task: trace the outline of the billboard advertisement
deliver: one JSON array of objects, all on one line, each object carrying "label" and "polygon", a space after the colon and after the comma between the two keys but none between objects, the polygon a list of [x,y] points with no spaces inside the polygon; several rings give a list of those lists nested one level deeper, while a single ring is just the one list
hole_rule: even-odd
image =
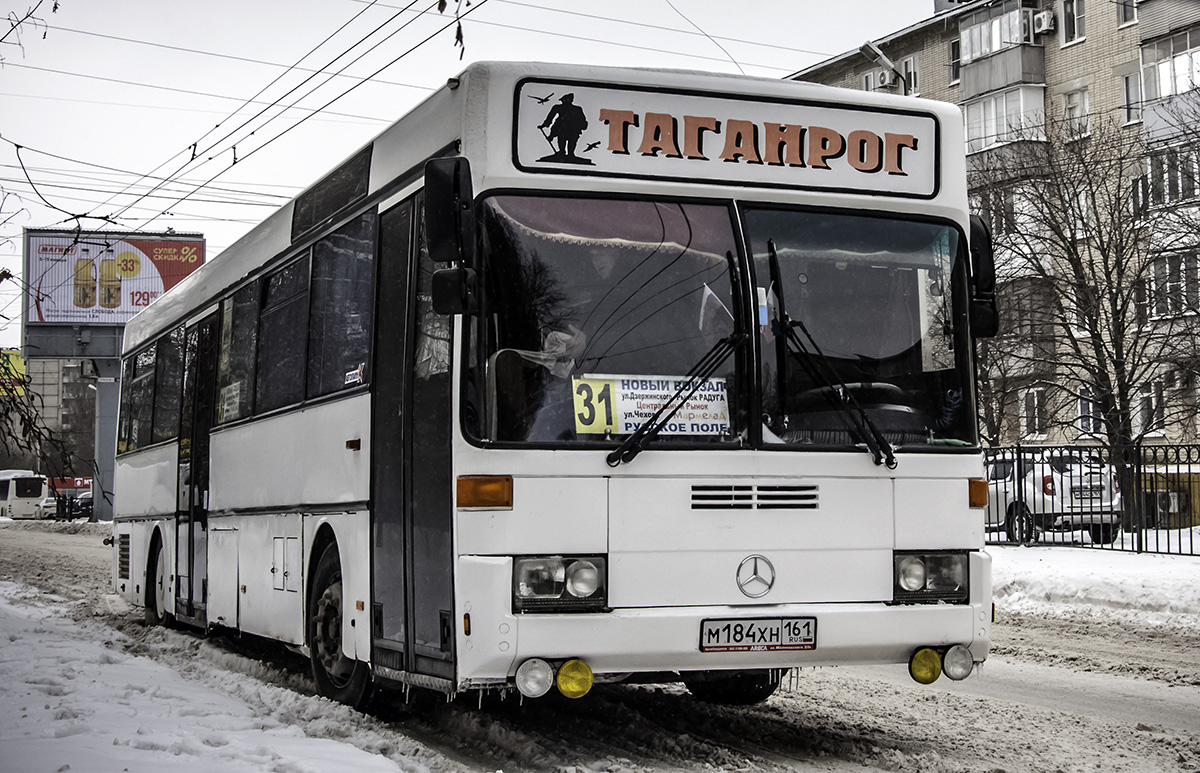
[{"label": "billboard advertisement", "polygon": [[25,395],[25,381],[26,367],[25,362],[19,350],[13,349],[0,350],[0,396],[11,396],[18,397]]},{"label": "billboard advertisement", "polygon": [[205,262],[205,241],[199,235],[133,234],[26,231],[27,322],[97,325],[120,325],[178,283]]}]

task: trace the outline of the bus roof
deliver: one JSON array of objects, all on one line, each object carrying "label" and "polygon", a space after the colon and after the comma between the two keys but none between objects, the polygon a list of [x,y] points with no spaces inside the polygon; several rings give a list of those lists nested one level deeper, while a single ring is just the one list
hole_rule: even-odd
[{"label": "bus roof", "polygon": [[[478,62],[471,65],[352,155],[338,168],[281,208],[126,324],[125,351],[134,350],[175,326],[212,309],[211,304],[266,265],[282,259],[314,240],[323,228],[372,201],[383,202],[418,183],[426,159],[458,152],[470,157],[477,195],[489,189],[520,187],[652,192],[656,195],[710,195],[861,208],[870,207],[944,216],[965,226],[966,196],[962,112],[948,103],[778,79],[680,70],[612,68],[521,62]],[[569,159],[557,148],[552,116],[569,114],[572,104],[592,111]],[[329,201],[346,203],[327,210]]]}]

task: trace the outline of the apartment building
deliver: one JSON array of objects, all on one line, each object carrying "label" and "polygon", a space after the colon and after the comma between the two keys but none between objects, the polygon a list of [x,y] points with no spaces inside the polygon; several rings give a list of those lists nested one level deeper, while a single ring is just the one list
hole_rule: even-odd
[{"label": "apartment building", "polygon": [[[54,447],[39,447],[36,451],[13,448],[0,452],[0,464],[5,468],[33,469],[53,477],[76,476],[90,476],[94,442],[95,404],[94,374],[90,373],[87,360],[31,359],[26,362],[28,404],[38,414],[42,428],[52,434],[58,444]],[[22,432],[20,418],[6,409],[13,407],[6,405],[5,415],[0,417],[4,431],[14,436]],[[70,463],[64,464],[62,457],[64,451],[70,455]]]},{"label": "apartment building", "polygon": [[[1147,442],[1196,441],[1200,424],[1196,385],[1200,362],[1194,319],[1200,318],[1200,261],[1194,235],[1200,220],[1189,207],[1200,195],[1200,167],[1195,150],[1200,112],[1200,2],[1190,0],[935,0],[930,18],[795,73],[792,78],[848,88],[888,91],[955,103],[963,109],[974,208],[991,223],[1001,261],[1011,265],[1001,289],[1002,333],[995,341],[980,342],[984,436],[994,444],[1113,442],[1116,435]],[[1051,184],[1072,176],[1070,162],[1093,165],[1092,178],[1071,193]],[[1103,146],[1123,155],[1106,167],[1096,156]],[[1136,350],[1144,360],[1131,364],[1127,350]],[[1097,325],[1082,324],[1091,313]]]}]

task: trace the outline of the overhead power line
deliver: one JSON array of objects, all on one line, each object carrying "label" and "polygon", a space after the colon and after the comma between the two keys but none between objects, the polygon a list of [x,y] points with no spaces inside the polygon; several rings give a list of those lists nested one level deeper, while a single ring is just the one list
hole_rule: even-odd
[{"label": "overhead power line", "polygon": [[[4,68],[17,68],[106,82],[189,95],[228,100],[245,101],[244,98],[148,83],[132,81],[121,79],[35,66],[5,61]],[[392,119],[330,111],[325,114],[341,117],[373,122],[386,123]],[[257,102],[253,104],[265,104],[269,106],[274,103]],[[308,108],[295,108],[304,112]]]},{"label": "overhead power line", "polygon": [[[190,54],[246,63],[320,74],[325,71],[301,67],[297,64],[289,65],[283,63],[174,45],[164,43],[76,29],[48,24],[48,28],[57,32],[62,32],[173,51]],[[375,80],[376,84],[402,87],[425,91],[432,91],[433,87],[417,84],[387,80]],[[338,77],[361,80],[358,76],[338,72]]]},{"label": "overhead power line", "polygon": [[[314,115],[318,113],[355,90],[364,83],[368,82],[419,48],[432,40],[451,27],[461,24],[461,20],[487,4],[490,0],[480,0],[459,16],[443,25],[420,41],[369,75],[365,80],[350,87],[292,125],[247,153],[242,160],[255,154],[292,131]],[[232,168],[232,165],[220,171],[195,190],[193,194]],[[144,226],[153,223],[158,215],[144,222]],[[177,204],[190,198],[190,194],[178,199]],[[169,207],[162,211],[164,215],[170,211]]]},{"label": "overhead power line", "polygon": [[[199,143],[215,131],[222,124],[219,124],[191,145],[191,158],[176,170],[170,177],[176,177],[195,162],[198,157],[205,157],[195,166],[202,167],[212,158],[207,155],[238,132],[266,113],[272,107],[279,105],[282,100],[295,92],[317,76],[311,74],[278,98],[269,106],[262,109],[254,115],[243,121],[235,128],[227,132],[219,139],[210,143],[201,151],[198,147]],[[323,72],[377,33],[415,4],[418,0],[412,0],[409,4],[370,31],[336,56],[319,70]],[[235,141],[231,144],[235,164],[238,160],[236,149],[238,142],[244,141],[283,115],[286,110],[298,104],[300,100],[310,95],[318,88],[331,80],[334,74],[329,74],[325,81],[315,87],[273,116],[269,118],[239,141]],[[403,29],[411,22],[407,22],[353,60],[342,67],[342,71],[356,62]],[[311,49],[297,61],[297,65],[310,56],[333,37],[335,32]],[[284,72],[256,94],[255,99],[281,79],[288,72]],[[340,27],[339,32],[372,7],[369,5]],[[357,81],[351,89],[358,87],[366,81]],[[159,165],[152,172],[156,172],[171,160]]]},{"label": "overhead power line", "polygon": [[[617,47],[649,51],[675,56],[728,63],[728,58],[696,54],[668,49],[661,46],[642,46],[602,37],[590,37],[564,33],[553,30],[537,29],[476,18],[469,21],[472,25],[493,27]],[[637,22],[597,15],[520,3],[509,0],[501,0],[509,4],[523,6],[547,12],[560,13],[619,24],[630,24],[639,27],[691,36],[704,37],[704,33],[666,26]],[[713,40],[748,44],[760,48],[770,48],[791,52],[827,57],[833,54],[759,43],[754,41],[712,35]],[[783,72],[793,72],[794,68],[744,62],[748,66]],[[379,3],[375,3],[381,7],[394,7]],[[372,0],[353,0],[357,2],[369,2]]]},{"label": "overhead power line", "polygon": [[[214,114],[225,115],[228,111],[211,109],[161,105],[154,105],[145,103],[121,102],[63,97],[59,97],[43,94],[27,94],[8,92],[0,92],[0,97],[7,97],[13,99],[25,99],[64,102],[85,105],[98,105],[111,108],[126,108],[159,111]],[[331,117],[318,119],[325,123],[360,124],[367,122],[387,123],[393,119],[373,118],[353,118],[339,119]],[[230,100],[238,97],[225,97]]]}]

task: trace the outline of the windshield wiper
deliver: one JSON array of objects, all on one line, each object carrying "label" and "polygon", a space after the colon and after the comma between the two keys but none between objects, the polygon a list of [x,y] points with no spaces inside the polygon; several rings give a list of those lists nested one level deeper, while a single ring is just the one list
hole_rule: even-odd
[{"label": "windshield wiper", "polygon": [[717,342],[689,371],[680,385],[654,414],[605,458],[609,466],[615,467],[622,463],[629,463],[641,452],[646,444],[653,440],[695,393],[747,339],[747,333],[733,333]]},{"label": "windshield wiper", "polygon": [[[836,370],[801,320],[790,318],[785,311],[784,298],[778,255],[773,239],[767,241],[771,280],[774,285],[778,307],[777,312],[781,330],[777,331],[777,342],[785,339],[787,345],[797,356],[807,375],[815,382],[824,385],[827,399],[862,440],[871,454],[876,465],[885,465],[890,469],[896,469],[897,461],[892,446],[854,397],[852,392],[837,374]],[[779,362],[781,411],[786,405],[786,358],[778,351],[783,348],[777,343],[777,358]],[[795,331],[799,328],[813,348],[811,352]]]}]

